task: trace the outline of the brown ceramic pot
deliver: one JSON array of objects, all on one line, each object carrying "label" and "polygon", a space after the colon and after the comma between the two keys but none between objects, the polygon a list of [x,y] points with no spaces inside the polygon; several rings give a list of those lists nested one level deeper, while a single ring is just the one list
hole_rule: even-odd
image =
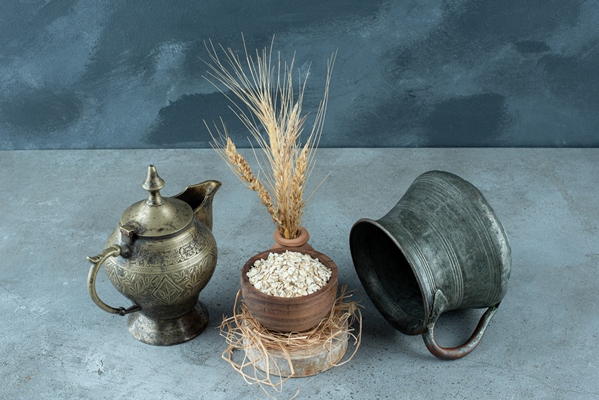
[{"label": "brown ceramic pot", "polygon": [[[241,284],[243,300],[250,314],[264,326],[268,329],[283,332],[301,332],[312,328],[327,317],[335,303],[338,285],[338,272],[336,264],[327,256],[314,250],[310,245],[305,242],[295,247],[282,246],[280,243],[269,250],[260,253],[251,258],[243,267],[241,277]],[[269,295],[261,292],[250,283],[246,274],[258,259],[266,259],[270,253],[282,253],[288,250],[307,254],[317,259],[332,271],[329,281],[323,288],[311,294],[304,296],[288,298]]]},{"label": "brown ceramic pot", "polygon": [[310,236],[307,230],[303,226],[300,230],[300,235],[296,238],[292,239],[288,239],[284,238],[282,234],[276,229],[273,236],[275,243],[271,248],[271,250],[276,249],[283,249],[291,250],[290,248],[296,249],[292,251],[299,251],[302,249],[315,250],[308,243]]}]

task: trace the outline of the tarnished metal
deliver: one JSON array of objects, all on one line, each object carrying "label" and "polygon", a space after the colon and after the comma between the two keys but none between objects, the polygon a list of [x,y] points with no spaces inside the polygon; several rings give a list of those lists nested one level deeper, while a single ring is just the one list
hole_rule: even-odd
[{"label": "tarnished metal", "polygon": [[[392,210],[379,220],[361,219],[352,227],[350,235],[351,253],[358,276],[372,301],[388,322],[401,332],[412,335],[421,334],[429,351],[441,359],[455,359],[467,355],[477,346],[506,291],[511,269],[511,252],[507,236],[499,220],[478,189],[458,176],[443,171],[430,171],[418,177]],[[444,348],[435,343],[434,332],[436,321],[443,312],[463,308],[482,308],[488,307],[472,336],[464,345],[454,348]]]},{"label": "tarnished metal", "polygon": [[[125,210],[118,226],[109,237],[104,250],[97,255],[87,259],[92,263],[89,273],[87,285],[91,299],[102,309],[108,312],[123,315],[129,314],[128,324],[130,333],[138,340],[155,345],[167,345],[184,342],[200,334],[208,323],[208,313],[206,307],[198,301],[199,295],[213,274],[217,259],[217,249],[215,240],[211,232],[212,220],[212,198],[222,183],[215,181],[208,181],[189,187],[177,196],[168,199],[159,194],[165,183],[158,175],[155,166],[150,166],[143,186],[149,193],[148,199],[136,203]],[[131,307],[112,307],[103,302],[97,294],[95,287],[96,276],[102,263],[111,282],[120,292],[134,303]]]}]

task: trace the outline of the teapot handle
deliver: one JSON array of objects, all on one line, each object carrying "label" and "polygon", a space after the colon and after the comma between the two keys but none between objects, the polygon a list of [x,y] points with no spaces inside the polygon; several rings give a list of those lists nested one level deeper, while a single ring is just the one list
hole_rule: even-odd
[{"label": "teapot handle", "polygon": [[95,284],[98,271],[101,265],[110,257],[116,257],[122,254],[125,255],[128,251],[128,247],[127,249],[115,244],[109,247],[108,247],[95,256],[87,257],[87,260],[91,262],[92,264],[88,274],[87,285],[88,291],[95,304],[105,311],[123,316],[127,314],[141,310],[140,306],[135,304],[128,308],[121,307],[117,308],[113,308],[102,301],[97,294]]},{"label": "teapot handle", "polygon": [[486,330],[491,320],[497,311],[499,303],[488,308],[481,318],[473,333],[466,343],[460,346],[451,348],[444,348],[438,345],[434,337],[434,327],[439,315],[436,316],[433,321],[429,323],[423,335],[423,338],[427,348],[432,354],[441,359],[452,360],[464,357],[474,350],[474,348],[478,345]]}]

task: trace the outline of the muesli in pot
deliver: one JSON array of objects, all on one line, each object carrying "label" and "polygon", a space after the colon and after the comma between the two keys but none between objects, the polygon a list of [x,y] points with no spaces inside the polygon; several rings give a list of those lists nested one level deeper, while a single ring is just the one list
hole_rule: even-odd
[{"label": "muesli in pot", "polygon": [[[262,156],[258,161],[260,165],[260,174],[254,174],[249,164],[237,149],[227,132],[224,121],[221,128],[215,124],[216,135],[210,132],[214,140],[216,149],[232,170],[251,190],[256,191],[276,226],[275,237],[279,236],[284,240],[293,240],[307,233],[301,224],[305,201],[304,196],[307,180],[314,165],[314,153],[321,136],[328,99],[328,90],[335,55],[329,60],[324,97],[317,112],[313,127],[304,144],[299,143],[306,116],[301,114],[305,80],[300,85],[300,92],[294,97],[294,85],[292,77],[293,63],[275,71],[272,65],[272,48],[270,53],[264,48],[261,54],[257,52],[255,62],[246,53],[247,67],[254,79],[247,78],[239,56],[230,49],[224,51],[224,64],[214,47],[210,47],[209,76],[215,81],[223,85],[254,113],[250,118],[239,107],[237,115],[245,124],[261,151]],[[242,295],[249,312],[268,328],[288,332],[297,332],[311,328],[321,320],[315,321],[313,326],[306,326],[306,321],[298,317],[298,324],[292,324],[292,316],[269,311],[271,302],[274,308],[297,308],[289,304],[299,301],[299,297],[274,296],[262,292],[249,282],[247,274],[258,260],[267,259],[270,250],[252,258],[252,264],[242,270]],[[326,267],[331,271],[329,284],[326,291],[331,293],[323,319],[333,306],[337,288],[336,267],[328,257],[317,253],[308,245],[307,239],[300,245],[277,244],[276,248],[291,249],[304,255],[307,249],[316,258],[326,258]],[[292,277],[281,284],[289,286],[297,284]],[[279,323],[272,319],[278,317],[286,321]],[[319,295],[305,295],[315,299]],[[269,315],[269,319],[262,319],[263,315]],[[280,279],[287,277],[280,274]]]},{"label": "muesli in pot", "polygon": [[[307,116],[302,114],[302,103],[307,76],[298,86],[300,91],[294,94],[293,71],[294,65],[281,62],[279,53],[277,60],[272,61],[272,47],[255,53],[255,58],[245,53],[245,64],[233,50],[220,47],[225,55],[221,58],[214,46],[210,46],[209,80],[222,85],[228,90],[227,98],[235,97],[252,112],[249,117],[237,104],[233,106],[237,115],[249,130],[258,150],[254,152],[260,173],[255,173],[229,136],[224,121],[221,126],[214,124],[214,132],[209,128],[216,149],[239,179],[251,190],[256,192],[275,225],[275,244],[268,249],[250,258],[241,270],[241,295],[243,299],[240,313],[236,308],[233,323],[224,322],[223,326],[235,325],[233,333],[225,334],[230,346],[227,352],[239,345],[258,368],[273,368],[266,374],[302,376],[312,375],[334,366],[345,355],[348,335],[337,326],[328,333],[339,333],[340,343],[332,339],[335,349],[317,352],[306,365],[295,364],[294,355],[304,342],[306,347],[319,347],[318,343],[302,339],[296,341],[298,347],[284,350],[278,359],[276,353],[287,345],[272,350],[263,342],[252,345],[253,338],[268,336],[270,342],[277,342],[277,335],[283,335],[290,344],[295,333],[305,339],[332,320],[340,321],[341,308],[337,308],[338,272],[335,263],[327,256],[315,250],[308,244],[309,234],[302,225],[302,217],[306,203],[305,194],[307,181],[315,163],[314,155],[321,136],[328,99],[329,86],[335,53],[328,62],[324,94],[310,132],[302,145],[300,138]],[[235,337],[243,337],[242,343],[235,343]],[[293,364],[290,369],[278,362]],[[254,330],[266,328],[258,334]],[[273,359],[270,364],[263,359]],[[256,348],[267,349],[262,353]],[[320,343],[320,349],[327,347]],[[339,323],[347,328],[347,323]]]}]

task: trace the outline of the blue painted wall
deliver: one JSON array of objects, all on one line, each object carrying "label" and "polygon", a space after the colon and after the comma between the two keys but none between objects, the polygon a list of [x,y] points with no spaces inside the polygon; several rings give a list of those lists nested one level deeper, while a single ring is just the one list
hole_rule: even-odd
[{"label": "blue painted wall", "polygon": [[175,0],[33,1],[4,1],[0,5],[0,149],[208,147],[210,138],[202,121],[224,118],[238,143],[245,143],[246,132],[228,109],[227,99],[203,78],[207,70],[201,59],[208,57],[203,42],[209,39],[242,52],[242,31],[250,50],[268,45],[275,34],[275,47],[289,60],[296,51],[296,66],[305,72],[312,61],[304,109],[313,111],[322,95],[327,57],[337,49],[338,54],[331,87],[329,108],[321,147],[405,146],[598,146],[599,138],[599,1],[561,0],[465,0],[443,1],[322,0],[296,1],[264,0],[242,1]]}]

